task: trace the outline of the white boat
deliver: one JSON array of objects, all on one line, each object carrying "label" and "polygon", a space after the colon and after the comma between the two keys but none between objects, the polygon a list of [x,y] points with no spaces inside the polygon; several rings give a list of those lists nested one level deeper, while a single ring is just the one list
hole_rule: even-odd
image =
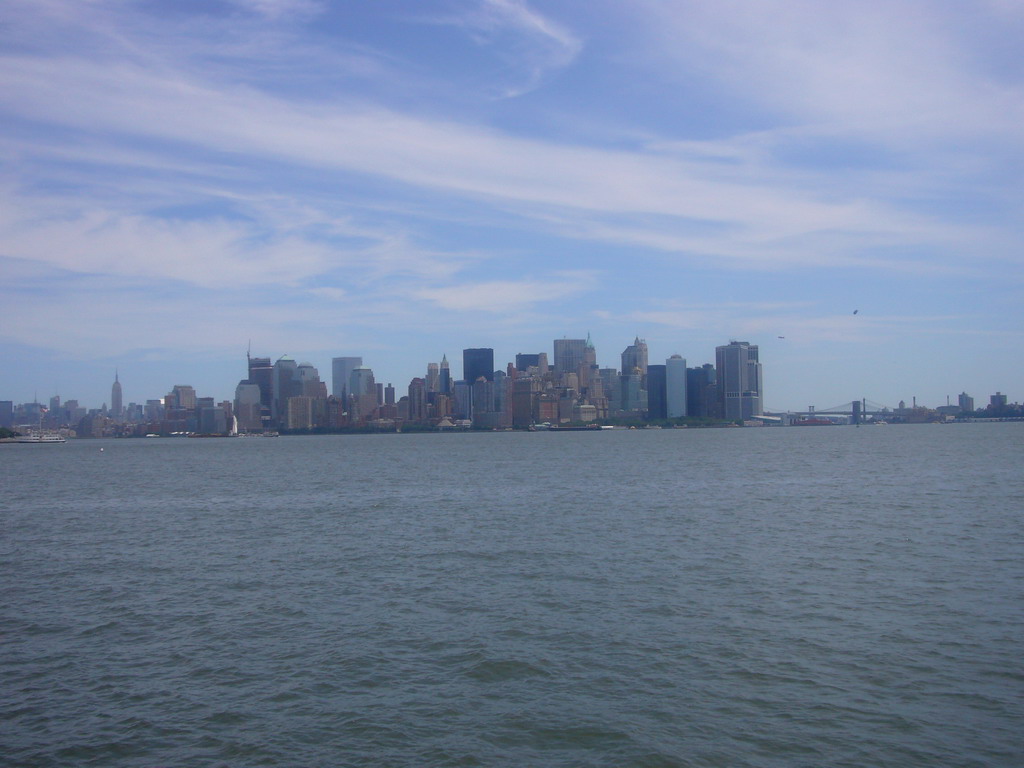
[{"label": "white boat", "polygon": [[65,443],[66,438],[58,433],[46,432],[47,433],[34,432],[24,435],[20,435],[15,438],[15,442],[20,443],[44,443],[48,444]]}]

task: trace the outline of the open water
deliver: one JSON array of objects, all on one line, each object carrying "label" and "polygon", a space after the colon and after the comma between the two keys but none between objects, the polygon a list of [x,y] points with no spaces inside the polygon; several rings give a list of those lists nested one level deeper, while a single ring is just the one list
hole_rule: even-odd
[{"label": "open water", "polygon": [[291,437],[256,440],[124,440],[0,446],[0,766],[1022,766],[1024,758],[1024,423],[934,426]]}]

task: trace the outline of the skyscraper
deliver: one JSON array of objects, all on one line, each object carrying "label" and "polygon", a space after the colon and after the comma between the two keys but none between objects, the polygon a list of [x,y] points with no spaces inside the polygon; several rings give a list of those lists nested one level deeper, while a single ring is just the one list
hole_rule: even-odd
[{"label": "skyscraper", "polygon": [[450,371],[450,367],[445,354],[443,354],[439,370],[438,390],[441,394],[450,395],[451,391],[452,381]]},{"label": "skyscraper", "polygon": [[252,357],[247,351],[248,381],[258,386],[260,390],[260,402],[268,418],[273,406],[273,369],[270,357]]},{"label": "skyscraper", "polygon": [[180,409],[193,410],[197,407],[197,397],[194,388],[190,385],[173,385],[171,396],[173,403],[173,407]]},{"label": "skyscraper", "polygon": [[626,348],[623,352],[621,356],[622,365],[621,370],[622,375],[628,375],[633,373],[635,369],[639,369],[641,376],[646,375],[648,364],[648,350],[646,342],[636,337],[634,343]]},{"label": "skyscraper", "polygon": [[354,414],[356,419],[364,420],[371,417],[378,404],[377,388],[372,369],[360,365],[352,371],[347,391],[352,395]]},{"label": "skyscraper", "polygon": [[240,432],[258,431],[262,428],[261,415],[261,393],[259,385],[243,379],[236,387],[234,405],[234,414],[237,420],[237,427]]},{"label": "skyscraper", "polygon": [[525,372],[530,367],[539,367],[539,354],[531,354],[517,353],[515,359],[515,368],[519,371]]},{"label": "skyscraper", "polygon": [[296,361],[288,355],[283,355],[274,364],[272,383],[273,387],[273,408],[272,413],[273,419],[280,427],[287,424],[287,399],[300,393],[294,383],[295,375],[298,367]]},{"label": "skyscraper", "polygon": [[554,369],[556,379],[561,379],[566,375],[571,373],[576,374],[582,362],[587,341],[583,339],[570,339],[564,338],[554,340],[554,353],[553,357]]},{"label": "skyscraper", "polygon": [[687,403],[687,375],[686,360],[677,354],[673,354],[666,362],[666,406],[667,418],[673,419],[688,416]]},{"label": "skyscraper", "polygon": [[117,371],[115,371],[115,381],[112,386],[111,397],[111,407],[110,411],[112,419],[120,420],[123,414],[122,393],[122,389],[119,380]]},{"label": "skyscraper", "polygon": [[463,350],[463,379],[470,387],[478,378],[482,377],[489,381],[493,381],[494,367],[494,359],[493,348],[470,348]]},{"label": "skyscraper", "polygon": [[724,418],[731,420],[744,419],[763,414],[762,395],[762,378],[761,365],[758,359],[758,347],[747,342],[732,341],[728,345],[716,347],[716,363],[719,401]]},{"label": "skyscraper", "polygon": [[648,365],[647,380],[647,392],[648,396],[647,413],[649,419],[667,419],[667,365]]},{"label": "skyscraper", "polygon": [[344,402],[349,394],[353,394],[349,388],[350,380],[352,371],[363,364],[362,357],[351,357],[332,357],[332,395],[340,399]]},{"label": "skyscraper", "polygon": [[416,377],[411,380],[408,390],[408,406],[409,410],[408,417],[410,421],[417,422],[423,421],[426,417],[427,413],[426,402],[426,382],[421,378]]},{"label": "skyscraper", "polygon": [[326,385],[320,378],[318,370],[309,362],[300,363],[295,371],[294,378],[298,395],[316,398],[326,400],[327,396]]},{"label": "skyscraper", "polygon": [[589,332],[588,333],[582,355],[582,360],[578,370],[579,384],[582,390],[589,390],[592,378],[598,376],[598,367],[596,353],[596,349],[591,340]]},{"label": "skyscraper", "polygon": [[687,369],[687,415],[692,418],[722,418],[718,408],[717,388],[716,384],[717,380],[715,367],[710,362],[699,367]]}]

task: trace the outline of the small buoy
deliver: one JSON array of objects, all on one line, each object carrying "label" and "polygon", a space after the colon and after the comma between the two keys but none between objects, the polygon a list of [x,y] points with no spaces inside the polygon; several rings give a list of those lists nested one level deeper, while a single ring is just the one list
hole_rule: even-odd
[{"label": "small buoy", "polygon": [[103,452],[104,450],[105,449],[101,447],[99,450],[101,451],[99,452]]}]

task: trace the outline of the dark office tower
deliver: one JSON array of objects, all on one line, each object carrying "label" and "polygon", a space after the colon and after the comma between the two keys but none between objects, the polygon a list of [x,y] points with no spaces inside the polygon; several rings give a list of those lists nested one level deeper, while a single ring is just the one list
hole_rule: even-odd
[{"label": "dark office tower", "polygon": [[667,365],[649,365],[647,376],[648,410],[648,419],[667,419]]},{"label": "dark office tower", "polygon": [[481,376],[472,384],[471,391],[472,414],[471,418],[477,426],[496,426],[491,423],[483,423],[490,418],[484,415],[494,413],[494,383]]},{"label": "dark office tower", "polygon": [[270,357],[252,357],[247,353],[248,372],[247,381],[258,386],[260,391],[260,405],[268,411],[272,408],[273,398],[273,369]]},{"label": "dark office tower", "polygon": [[472,390],[469,384],[465,381],[459,380],[452,383],[451,410],[452,415],[458,419],[471,419],[472,415]]},{"label": "dark office tower", "polygon": [[470,387],[478,378],[482,377],[489,381],[493,381],[494,363],[493,348],[472,348],[463,350],[463,379]]},{"label": "dark office tower", "polygon": [[495,370],[493,380],[493,410],[498,413],[504,415],[506,409],[508,385],[507,382],[507,371]]},{"label": "dark office tower", "polygon": [[119,380],[117,371],[115,371],[115,381],[112,386],[111,399],[111,415],[113,419],[120,420],[123,414],[122,389]]},{"label": "dark office tower", "polygon": [[437,392],[439,385],[439,367],[438,363],[428,363],[427,372],[425,383],[428,392]]},{"label": "dark office tower", "polygon": [[634,343],[626,348],[621,355],[622,364],[621,369],[622,376],[632,374],[637,368],[642,376],[646,374],[648,366],[648,350],[646,342],[636,337]]},{"label": "dark office tower", "polygon": [[716,347],[716,363],[718,387],[718,397],[723,417],[730,420],[746,419],[763,413],[762,400],[762,380],[761,365],[758,360],[758,347],[747,342],[732,341],[729,345]]},{"label": "dark office tower", "polygon": [[556,380],[561,379],[568,374],[576,374],[583,361],[583,356],[587,341],[583,339],[568,339],[564,338],[554,340],[554,354],[553,359],[555,376]]},{"label": "dark office tower", "polygon": [[717,416],[716,372],[714,366],[709,363],[699,367],[687,368],[687,413],[690,417],[699,418],[713,418]]},{"label": "dark office tower", "polygon": [[384,390],[384,405],[394,405],[396,402],[396,391],[392,384],[388,383]]},{"label": "dark office tower", "polygon": [[647,411],[647,393],[642,386],[640,373],[632,373],[619,375],[620,385],[619,395],[621,410],[636,416]]},{"label": "dark office tower", "polygon": [[539,354],[528,354],[518,353],[515,358],[515,369],[524,373],[530,367],[539,367]]},{"label": "dark office tower", "polygon": [[7,428],[12,428],[14,421],[14,412],[13,401],[0,401],[0,427]]},{"label": "dark office tower", "polygon": [[438,392],[445,395],[450,395],[452,390],[452,381],[450,373],[450,367],[445,354],[440,364],[438,386]]}]

